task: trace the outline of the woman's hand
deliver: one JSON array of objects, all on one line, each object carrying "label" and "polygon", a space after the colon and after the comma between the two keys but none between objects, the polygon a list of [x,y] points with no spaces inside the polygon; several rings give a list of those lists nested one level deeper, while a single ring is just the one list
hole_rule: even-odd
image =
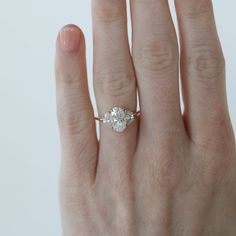
[{"label": "woman's hand", "polygon": [[228,112],[225,85],[225,64],[215,25],[211,0],[175,0],[178,18],[180,37],[180,65],[184,107],[184,115],[181,114],[179,88],[179,53],[175,30],[172,21],[167,0],[131,0],[132,30],[132,56],[130,52],[127,34],[126,0],[93,0],[94,62],[94,84],[99,115],[102,115],[115,106],[124,107],[134,112],[136,108],[136,92],[138,88],[141,111],[141,116],[122,133],[117,133],[102,124],[100,126],[100,141],[97,141],[93,109],[89,97],[86,73],[85,44],[84,37],[80,29],[73,25],[65,26],[59,34],[57,42],[56,70],[58,117],[61,137],[62,159],[60,186],[60,196],[64,236],[71,236],[138,236],[203,236],[236,236],[236,160],[235,141]]}]

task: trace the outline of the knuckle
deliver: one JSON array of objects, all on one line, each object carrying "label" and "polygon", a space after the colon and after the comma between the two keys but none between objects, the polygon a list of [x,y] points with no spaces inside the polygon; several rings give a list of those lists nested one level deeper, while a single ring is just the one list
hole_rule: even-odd
[{"label": "knuckle", "polygon": [[[213,154],[224,156],[226,156],[235,152],[235,148],[234,139],[232,138],[227,134],[224,131],[220,130],[222,131],[217,131],[217,133],[212,134],[217,136],[215,137],[214,137],[207,135],[205,137],[201,137],[201,141],[200,141],[196,144],[203,150],[208,153],[210,152]],[[230,135],[233,136],[233,134]]]},{"label": "knuckle", "polygon": [[[174,114],[178,112],[179,112],[179,107],[175,105],[176,104],[176,99],[178,96],[178,92],[176,89],[176,83],[165,83],[167,82],[163,79],[153,82],[155,83],[150,83],[149,88],[151,85],[152,91],[150,88],[150,94],[149,101],[150,99],[150,104],[155,104],[158,100],[160,104],[164,104],[159,108],[161,113],[162,111],[163,113],[164,114]],[[176,121],[176,117],[174,116],[165,116],[166,118],[166,122],[168,119],[168,122],[175,123]],[[154,115],[151,119],[153,119],[153,122],[156,122],[156,119]]]},{"label": "knuckle", "polygon": [[186,5],[186,10],[184,11],[184,15],[189,18],[192,19],[196,19],[200,18],[205,15],[211,12],[211,2],[208,0],[200,0],[196,1],[194,0],[190,0]]},{"label": "knuckle", "polygon": [[199,46],[201,47],[196,47],[196,49],[191,53],[192,55],[187,58],[187,62],[186,63],[188,67],[189,72],[191,75],[195,75],[197,79],[196,82],[203,82],[207,87],[207,85],[211,85],[215,83],[222,77],[223,77],[225,70],[225,62],[223,54],[221,50],[220,51],[218,47],[211,47],[207,48],[203,47]]},{"label": "knuckle", "polygon": [[219,144],[223,143],[222,144],[221,146],[225,146],[226,148],[226,143],[230,143],[229,140],[233,138],[232,135],[233,131],[229,116],[227,109],[225,109],[224,107],[220,109],[216,109],[216,111],[212,111],[211,120],[211,122],[214,126],[215,124],[216,129],[214,130],[213,131],[215,135],[216,140],[219,139]]},{"label": "knuckle", "polygon": [[80,137],[83,133],[86,133],[88,129],[90,129],[93,123],[94,123],[91,111],[86,108],[78,110],[79,109],[75,107],[73,110],[72,106],[77,106],[77,102],[74,105],[72,101],[70,105],[63,105],[59,107],[58,112],[58,122],[60,129],[63,134],[63,136],[77,136],[79,133]]},{"label": "knuckle", "polygon": [[181,170],[178,165],[177,158],[175,158],[175,154],[171,151],[170,151],[166,149],[164,150],[159,152],[158,157],[154,157],[152,162],[150,163],[151,165],[150,169],[151,171],[152,169],[153,173],[152,175],[154,180],[158,186],[168,190],[168,189],[172,189],[177,185],[179,180],[180,180],[180,172]]},{"label": "knuckle", "polygon": [[102,0],[100,1],[97,2],[99,3],[95,3],[94,10],[95,17],[100,21],[98,22],[109,23],[119,21],[123,18],[124,14],[124,11],[122,11],[121,4],[116,0]]},{"label": "knuckle", "polygon": [[211,127],[203,128],[203,130],[199,130],[202,134],[198,139],[194,141],[197,146],[203,150],[203,152],[212,153],[216,155],[220,155],[224,156],[229,155],[233,153],[235,153],[235,140],[233,132],[232,126],[229,119],[228,113],[224,111],[222,111],[212,112],[210,120],[207,122],[211,123]]},{"label": "knuckle", "polygon": [[176,42],[171,38],[173,37],[166,38],[162,37],[164,38],[157,36],[159,37],[154,37],[143,39],[138,50],[137,56],[137,60],[140,64],[145,73],[150,73],[154,75],[158,74],[159,76],[166,75],[178,67],[177,66],[178,54]]},{"label": "knuckle", "polygon": [[77,219],[84,216],[88,217],[86,211],[87,213],[90,208],[90,200],[88,197],[89,194],[88,194],[84,192],[88,192],[87,189],[83,188],[79,189],[77,186],[71,187],[73,186],[61,186],[60,189],[60,204],[62,208],[62,210],[67,212],[71,215],[76,216]]},{"label": "knuckle", "polygon": [[227,155],[223,156],[219,154],[210,154],[205,152],[204,154],[202,153],[200,159],[198,156],[200,163],[201,161],[201,173],[199,173],[201,181],[202,186],[212,187],[212,188],[219,183],[226,177],[231,165],[232,161],[232,160],[231,156]]},{"label": "knuckle", "polygon": [[58,84],[67,88],[67,87],[72,86],[78,86],[82,84],[83,83],[83,79],[81,74],[77,72],[78,70],[78,65],[77,61],[72,61],[74,62],[70,63],[70,68],[67,70],[61,70],[57,69],[56,74],[56,80]]},{"label": "knuckle", "polygon": [[131,92],[131,91],[135,91],[136,82],[134,76],[133,72],[123,70],[119,68],[113,70],[109,70],[106,68],[96,74],[95,82],[95,86],[98,91],[106,96],[111,97],[117,97],[130,96]]},{"label": "knuckle", "polygon": [[235,167],[235,149],[234,147],[234,151],[229,151],[223,148],[219,148],[211,149],[202,147],[195,149],[194,162],[194,164],[192,168],[197,172],[195,180],[197,185],[200,185],[204,187],[207,187],[207,189],[213,188],[218,184],[222,183],[230,172],[231,172],[233,166],[234,169]]}]

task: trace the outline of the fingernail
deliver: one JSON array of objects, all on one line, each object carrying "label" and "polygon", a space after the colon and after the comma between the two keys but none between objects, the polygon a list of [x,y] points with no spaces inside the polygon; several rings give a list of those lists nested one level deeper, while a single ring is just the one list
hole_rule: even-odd
[{"label": "fingernail", "polygon": [[59,36],[60,36],[60,45],[63,51],[68,52],[74,52],[78,50],[79,49],[80,41],[80,31],[77,27],[72,25],[68,25],[61,29]]}]

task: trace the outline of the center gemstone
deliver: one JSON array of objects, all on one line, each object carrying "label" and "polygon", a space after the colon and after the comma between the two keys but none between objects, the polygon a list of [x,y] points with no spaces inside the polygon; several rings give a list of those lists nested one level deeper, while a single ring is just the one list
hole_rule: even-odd
[{"label": "center gemstone", "polygon": [[123,132],[127,127],[130,124],[134,121],[134,114],[131,112],[125,109],[118,107],[114,107],[108,112],[104,115],[103,119],[103,123],[108,127],[113,129],[117,132]]}]

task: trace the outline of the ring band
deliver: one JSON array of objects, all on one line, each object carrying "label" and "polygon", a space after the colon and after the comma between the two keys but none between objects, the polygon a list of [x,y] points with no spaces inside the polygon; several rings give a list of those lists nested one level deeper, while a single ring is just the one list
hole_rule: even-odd
[{"label": "ring band", "polygon": [[114,107],[109,111],[105,113],[103,117],[95,117],[95,121],[96,120],[104,123],[106,127],[110,128],[119,133],[123,132],[130,124],[134,122],[137,117],[140,116],[140,111],[134,112],[127,110],[129,109],[119,107],[115,106],[117,107]]}]

